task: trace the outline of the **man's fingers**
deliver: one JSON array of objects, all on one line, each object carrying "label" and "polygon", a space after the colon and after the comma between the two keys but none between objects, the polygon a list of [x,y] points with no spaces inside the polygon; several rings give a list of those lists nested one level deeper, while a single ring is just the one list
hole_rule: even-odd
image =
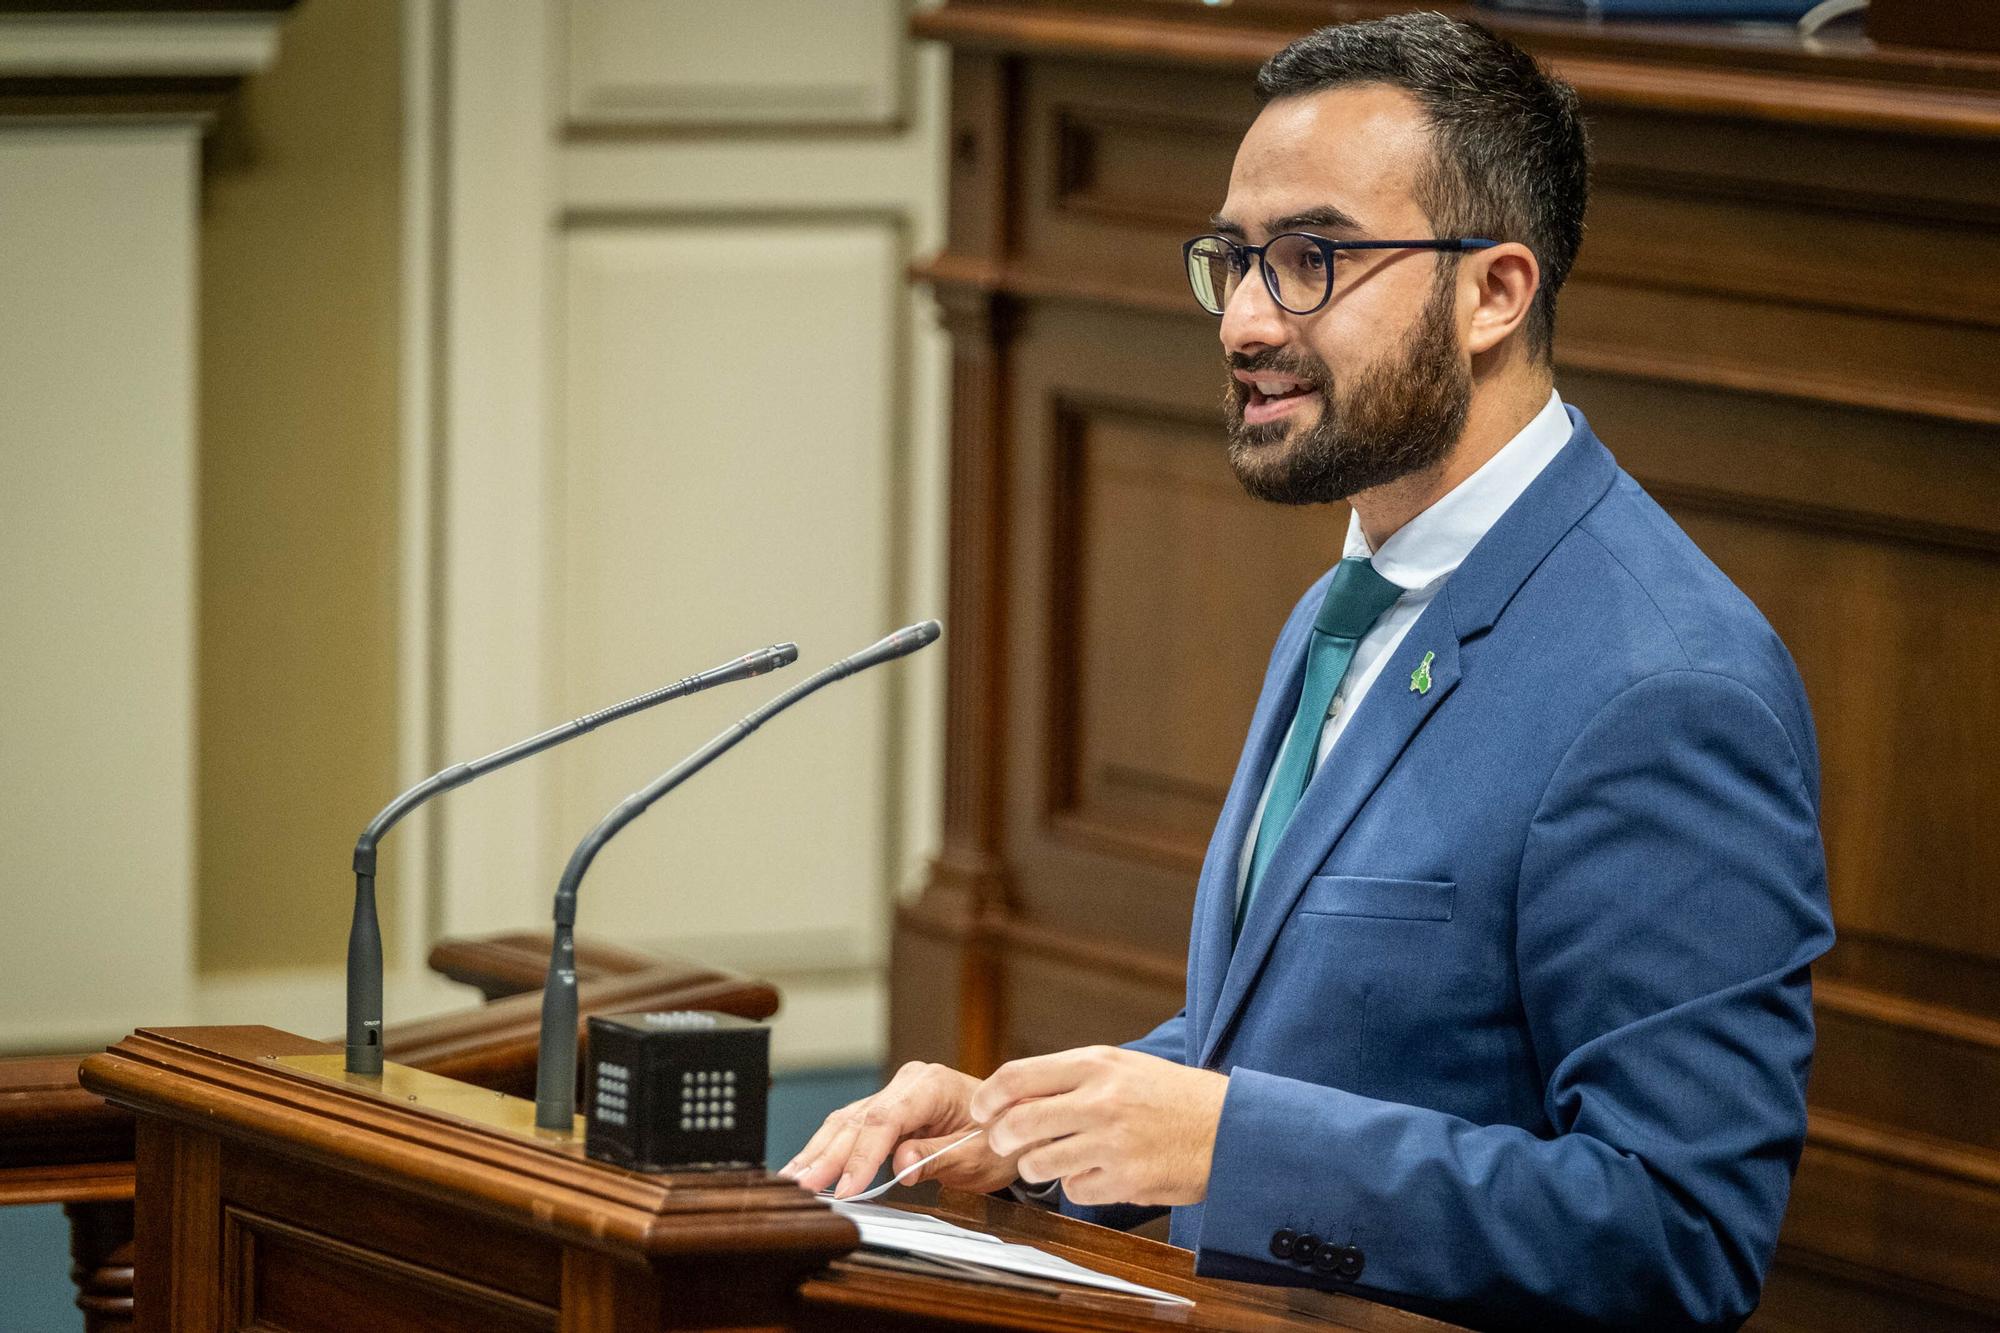
[{"label": "man's fingers", "polygon": [[1063,1178],[1062,1192],[1064,1197],[1073,1203],[1087,1206],[1129,1202],[1115,1197],[1116,1191],[1111,1188],[1111,1176],[1103,1168],[1089,1168]]},{"label": "man's fingers", "polygon": [[1058,1095],[1016,1101],[987,1124],[987,1142],[991,1151],[1001,1157],[1012,1156],[1041,1143],[1076,1133],[1094,1126],[1086,1109],[1075,1095]]},{"label": "man's fingers", "polygon": [[1016,1164],[1017,1173],[1022,1180],[1035,1186],[1054,1180],[1063,1180],[1091,1169],[1108,1165],[1103,1159],[1102,1145],[1097,1135],[1077,1134],[1038,1145],[1021,1155]]},{"label": "man's fingers", "polygon": [[981,1084],[973,1096],[969,1107],[972,1118],[980,1124],[987,1124],[1017,1101],[1030,1097],[1048,1097],[1073,1090],[1093,1074],[1104,1071],[1113,1063],[1116,1053],[1105,1047],[1089,1047],[1042,1056],[1025,1058],[1007,1063]]},{"label": "man's fingers", "polygon": [[802,1188],[814,1192],[825,1189],[839,1179],[859,1131],[858,1110],[841,1124],[833,1135],[815,1155],[805,1160],[792,1179]]},{"label": "man's fingers", "polygon": [[855,1102],[831,1112],[808,1141],[778,1173],[785,1176],[796,1176],[820,1155],[847,1124],[850,1116],[862,1103]]},{"label": "man's fingers", "polygon": [[[969,1129],[962,1128],[951,1134],[908,1142],[898,1148],[894,1158],[898,1175],[905,1186],[934,1180],[951,1187],[981,1193],[1003,1188],[1017,1179],[1012,1162],[991,1153],[984,1135],[965,1141]],[[947,1148],[942,1154],[906,1177],[900,1173],[912,1164]]]},{"label": "man's fingers", "polygon": [[[899,1176],[913,1164],[956,1143],[965,1136],[961,1133],[932,1138],[906,1140],[895,1149],[892,1159],[895,1174]],[[946,1159],[941,1159],[904,1179],[904,1184],[913,1184],[929,1177]],[[974,1150],[975,1144],[968,1144],[959,1151],[969,1153]]]},{"label": "man's fingers", "polygon": [[945,1100],[940,1091],[941,1078],[954,1072],[917,1062],[905,1064],[881,1091],[835,1112],[782,1171],[805,1189],[817,1192],[843,1179],[854,1156],[864,1120],[874,1117],[901,1121],[903,1133],[925,1130],[925,1116],[935,1117]]},{"label": "man's fingers", "polygon": [[[909,1135],[931,1133],[950,1128],[962,1117],[958,1099],[948,1094],[953,1081],[964,1077],[936,1065],[907,1064],[885,1090],[856,1109],[854,1137],[845,1145],[846,1158],[839,1163],[839,1178],[833,1187],[836,1197],[844,1197],[865,1187],[902,1139]],[[822,1160],[832,1160],[832,1152]]]}]

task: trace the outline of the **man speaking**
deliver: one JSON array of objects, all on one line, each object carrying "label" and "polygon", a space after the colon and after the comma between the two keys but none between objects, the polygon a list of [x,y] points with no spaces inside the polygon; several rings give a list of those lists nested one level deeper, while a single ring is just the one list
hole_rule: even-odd
[{"label": "man speaking", "polygon": [[905,1166],[978,1126],[986,1132],[925,1170],[953,1186],[1058,1193],[1065,1212],[1118,1225],[1172,1206],[1172,1235],[1206,1276],[1339,1287],[1476,1326],[1732,1327],[1756,1306],[1802,1143],[1812,1033],[1808,965],[1830,945],[1812,722],[1793,664],[1765,620],[1618,465],[1552,383],[1555,300],[1581,243],[1589,155],[1574,93],[1511,44],[1472,24],[1421,13],[1319,30],[1279,52],[1257,75],[1263,109],[1240,146],[1220,213],[1184,250],[1194,297],[1217,316],[1229,373],[1230,464],[1249,492],[1280,504],[1351,504],[1343,557],[1301,600],[1280,635],[1196,896],[1184,1010],[1129,1046],[1068,1051],[1009,1063],[983,1082],[938,1065],[907,1065],[882,1092],[835,1113],[786,1169],[804,1187],[856,1191],[890,1158]]}]

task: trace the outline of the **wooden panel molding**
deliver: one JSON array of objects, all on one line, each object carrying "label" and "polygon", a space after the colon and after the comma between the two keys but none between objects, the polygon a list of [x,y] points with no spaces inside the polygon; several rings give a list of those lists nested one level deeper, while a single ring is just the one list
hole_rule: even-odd
[{"label": "wooden panel molding", "polygon": [[[823,0],[805,7],[778,0],[738,0],[723,8],[688,0],[567,0],[569,133],[574,137],[707,134],[886,133],[903,129],[912,82],[902,44],[902,5],[896,0]],[[744,42],[746,31],[760,34],[756,41]]]},{"label": "wooden panel molding", "polygon": [[231,1278],[226,1297],[229,1327],[283,1330],[287,1333],[335,1333],[358,1326],[452,1328],[497,1333],[549,1333],[557,1327],[557,1311],[474,1282],[440,1276],[435,1271],[372,1248],[351,1244],[234,1207],[225,1207],[224,1265]]}]

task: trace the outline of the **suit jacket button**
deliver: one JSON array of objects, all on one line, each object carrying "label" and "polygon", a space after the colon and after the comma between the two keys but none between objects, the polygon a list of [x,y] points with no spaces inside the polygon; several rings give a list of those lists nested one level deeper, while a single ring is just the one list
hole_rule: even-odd
[{"label": "suit jacket button", "polygon": [[1332,1273],[1340,1263],[1344,1252],[1341,1247],[1330,1242],[1321,1246],[1311,1261],[1313,1269],[1320,1273]]},{"label": "suit jacket button", "polygon": [[1334,1275],[1344,1281],[1354,1281],[1360,1276],[1365,1266],[1365,1256],[1357,1247],[1349,1246],[1340,1251]]},{"label": "suit jacket button", "polygon": [[1290,1259],[1294,1253],[1295,1233],[1289,1229],[1280,1229],[1273,1233],[1270,1243],[1270,1253],[1280,1260]]},{"label": "suit jacket button", "polygon": [[1313,1264],[1321,1248],[1322,1243],[1318,1235],[1308,1232],[1298,1235],[1293,1244],[1291,1258],[1298,1264],[1309,1266]]}]

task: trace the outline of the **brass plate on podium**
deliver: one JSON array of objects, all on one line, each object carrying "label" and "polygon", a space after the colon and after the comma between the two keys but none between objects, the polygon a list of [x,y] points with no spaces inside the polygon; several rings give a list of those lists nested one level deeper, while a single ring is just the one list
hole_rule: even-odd
[{"label": "brass plate on podium", "polygon": [[581,1144],[584,1134],[584,1116],[575,1115],[570,1133],[542,1129],[536,1125],[534,1102],[388,1061],[379,1077],[347,1072],[344,1053],[268,1057],[271,1064],[328,1082],[378,1094],[386,1100],[419,1106],[533,1141]]}]

